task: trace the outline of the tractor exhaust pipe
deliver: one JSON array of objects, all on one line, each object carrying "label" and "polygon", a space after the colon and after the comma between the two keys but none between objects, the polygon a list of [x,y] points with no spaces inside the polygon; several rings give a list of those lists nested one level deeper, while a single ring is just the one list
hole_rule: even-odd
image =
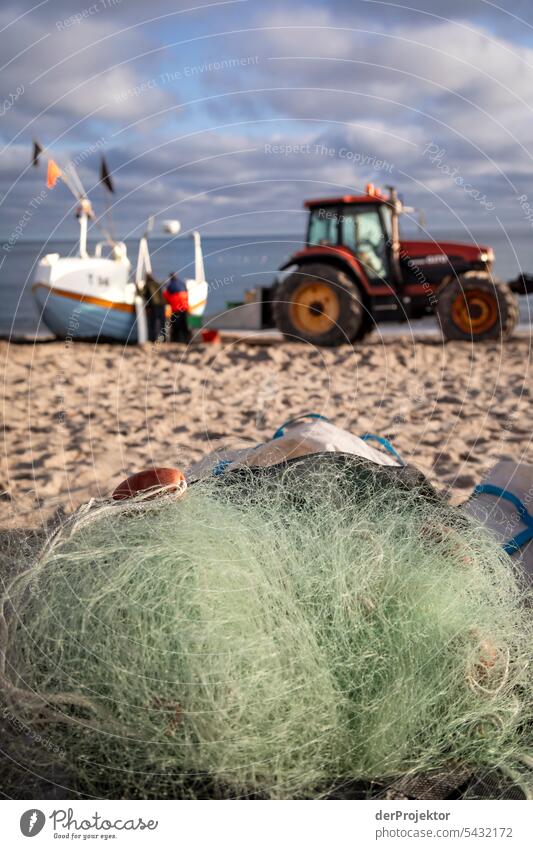
[{"label": "tractor exhaust pipe", "polygon": [[400,244],[399,217],[402,209],[402,205],[395,187],[391,186],[387,186],[389,193],[388,204],[391,210],[391,237],[390,241],[391,255],[391,264],[393,272],[397,282],[401,281],[400,253]]}]

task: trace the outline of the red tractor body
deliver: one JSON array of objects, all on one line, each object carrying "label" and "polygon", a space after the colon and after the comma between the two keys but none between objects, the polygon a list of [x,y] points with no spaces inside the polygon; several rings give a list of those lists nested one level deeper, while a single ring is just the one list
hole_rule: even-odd
[{"label": "red tractor body", "polygon": [[309,211],[306,245],[282,266],[282,274],[274,293],[274,321],[286,335],[326,345],[334,345],[358,340],[379,321],[407,321],[436,313],[445,337],[459,339],[492,339],[512,332],[518,317],[517,301],[509,286],[494,279],[492,275],[493,253],[491,247],[436,240],[401,240],[399,232],[399,216],[406,211],[393,188],[386,196],[369,185],[365,195],[350,195],[306,201],[305,206]]}]

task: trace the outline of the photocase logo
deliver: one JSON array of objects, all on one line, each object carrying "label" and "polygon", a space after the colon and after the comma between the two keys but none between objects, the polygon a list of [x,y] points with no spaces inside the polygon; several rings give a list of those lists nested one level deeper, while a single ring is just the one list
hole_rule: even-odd
[{"label": "photocase logo", "polygon": [[27,837],[33,837],[40,833],[44,826],[46,821],[45,815],[41,810],[35,809],[30,809],[23,813],[20,819],[20,829],[23,835]]}]

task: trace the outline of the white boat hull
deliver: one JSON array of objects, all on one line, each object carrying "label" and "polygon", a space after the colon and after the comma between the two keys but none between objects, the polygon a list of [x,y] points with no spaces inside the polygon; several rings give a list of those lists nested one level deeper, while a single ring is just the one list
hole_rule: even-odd
[{"label": "white boat hull", "polygon": [[135,307],[124,304],[92,303],[82,296],[74,298],[60,290],[35,283],[33,290],[34,296],[41,312],[42,318],[49,329],[60,338],[69,339],[110,339],[128,342],[137,342],[137,329]]},{"label": "white boat hull", "polygon": [[135,302],[135,285],[129,282],[130,263],[127,259],[115,260],[96,257],[86,258],[74,257],[62,258],[57,255],[48,255],[41,260],[37,267],[32,290],[44,321],[51,331],[61,338],[70,339],[114,339],[126,342],[137,342],[137,328]]},{"label": "white boat hull", "polygon": [[[66,339],[112,339],[124,342],[144,342],[148,339],[147,317],[142,293],[146,274],[152,271],[146,236],[140,242],[136,284],[130,281],[131,265],[127,257],[125,244],[119,243],[114,247],[114,258],[102,258],[99,246],[93,257],[80,249],[80,256],[62,257],[57,254],[50,254],[41,259],[36,268],[32,290],[45,324],[58,337]],[[189,314],[192,323],[201,323],[208,295],[208,285],[205,279],[200,236],[195,230],[195,278],[185,281],[189,295]]]}]

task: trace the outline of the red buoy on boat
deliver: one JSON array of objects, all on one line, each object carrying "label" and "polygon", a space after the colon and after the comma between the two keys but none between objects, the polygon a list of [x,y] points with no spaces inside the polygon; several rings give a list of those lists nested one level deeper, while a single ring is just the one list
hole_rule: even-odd
[{"label": "red buoy on boat", "polygon": [[153,489],[155,490],[164,487],[170,492],[181,490],[186,488],[186,481],[185,476],[181,470],[177,468],[163,467],[156,467],[133,474],[117,486],[112,495],[113,500],[122,500],[134,497]]}]

